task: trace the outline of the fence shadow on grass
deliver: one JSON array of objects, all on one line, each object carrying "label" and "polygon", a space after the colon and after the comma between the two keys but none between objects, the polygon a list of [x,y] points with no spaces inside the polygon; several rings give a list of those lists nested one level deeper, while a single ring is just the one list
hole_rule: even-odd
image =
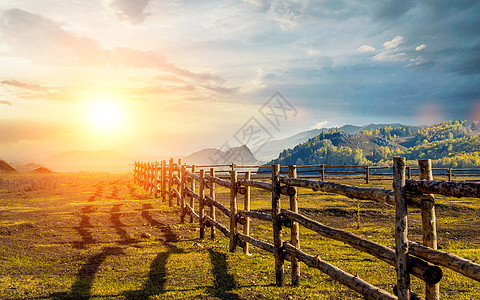
[{"label": "fence shadow on grass", "polygon": [[218,297],[221,299],[227,299],[232,300],[241,299],[238,295],[230,292],[228,292],[237,287],[237,284],[233,275],[228,272],[228,268],[227,257],[226,253],[217,252],[211,249],[207,249],[209,254],[212,267],[212,274],[214,277],[214,285],[207,289],[208,293],[213,296]]},{"label": "fence shadow on grass", "polygon": [[122,204],[115,204],[110,211],[110,220],[114,227],[117,233],[122,239],[123,240],[118,243],[125,245],[136,243],[139,241],[133,238],[128,235],[126,230],[125,229],[126,225],[120,220],[122,213],[120,212],[120,208]]},{"label": "fence shadow on grass", "polygon": [[74,242],[73,247],[80,249],[86,249],[88,244],[93,244],[97,242],[93,237],[92,233],[89,228],[93,227],[90,222],[90,218],[88,214],[95,212],[99,208],[92,205],[88,205],[83,207],[81,211],[82,211],[81,219],[79,225],[79,226],[72,228],[79,233],[82,239],[80,242]]},{"label": "fence shadow on grass", "polygon": [[58,300],[75,299],[89,299],[92,297],[91,292],[96,273],[99,271],[100,267],[108,256],[121,255],[125,254],[122,248],[118,247],[104,247],[101,252],[90,257],[86,263],[81,267],[76,276],[76,279],[71,288],[70,292],[55,293],[49,296],[52,299]]}]

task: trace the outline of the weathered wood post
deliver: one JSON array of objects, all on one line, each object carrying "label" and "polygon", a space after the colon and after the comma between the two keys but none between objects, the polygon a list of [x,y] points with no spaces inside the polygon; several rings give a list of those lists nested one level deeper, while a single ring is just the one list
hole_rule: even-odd
[{"label": "weathered wood post", "polygon": [[321,181],[325,181],[325,166],[326,165],[322,164],[321,175]]},{"label": "weathered wood post", "polygon": [[[182,167],[178,168],[177,172],[178,174],[178,178],[181,179],[181,168]],[[177,185],[177,190],[180,194],[180,188],[181,190],[180,184],[179,182]],[[178,166],[181,166],[181,160],[179,157],[178,162]],[[177,205],[180,205],[180,200],[181,199],[177,198]]]},{"label": "weathered wood post", "polygon": [[448,168],[448,182],[451,182],[452,180],[452,168]]},{"label": "weathered wood post", "polygon": [[411,179],[411,167],[409,166],[406,167],[407,173],[407,178],[410,179]]},{"label": "weathered wood post", "polygon": [[173,196],[174,180],[174,164],[173,166],[174,161],[173,158],[170,158],[169,165],[169,188],[168,193],[169,207],[172,207],[173,205]]},{"label": "weathered wood post", "polygon": [[[245,188],[244,203],[244,210],[246,211],[250,211],[250,199],[251,201],[250,192],[250,186],[246,186]],[[245,217],[245,223],[243,229],[243,234],[249,236],[250,232],[250,219],[249,217]],[[243,249],[245,255],[249,255],[249,243],[245,243],[245,245]],[[251,175],[250,171],[246,171],[245,174],[245,180],[249,180],[251,179]]]},{"label": "weathered wood post", "polygon": [[162,177],[161,186],[161,190],[162,202],[165,202],[166,200],[166,189],[167,185],[166,166],[166,162],[167,161],[163,160],[161,162],[161,179]]},{"label": "weathered wood post", "polygon": [[[292,285],[297,287],[300,286],[300,263],[296,257],[292,257],[291,263],[292,271]],[[293,221],[291,225],[291,243],[295,248],[300,249],[299,226],[298,222]],[[298,209],[297,188],[294,186],[295,194],[289,197],[290,199],[290,210],[298,214]],[[289,165],[289,178],[297,178],[297,172],[296,165]]]},{"label": "weathered wood post", "polygon": [[182,165],[181,170],[181,186],[180,190],[181,198],[181,212],[180,210],[181,218],[181,223],[185,223],[185,216],[186,212],[185,201],[185,196],[186,176],[186,166],[184,165]]},{"label": "weathered wood post", "polygon": [[275,259],[275,272],[276,286],[281,287],[285,286],[284,259],[283,247],[282,224],[281,216],[280,195],[280,183],[279,179],[280,169],[280,164],[276,164],[272,166],[272,217],[274,249],[275,249],[274,255]]},{"label": "weathered wood post", "polygon": [[[196,183],[194,178],[192,176],[191,178],[191,189],[194,194],[196,190]],[[191,195],[190,198],[190,206],[192,210],[193,211],[194,211],[195,199],[193,195]],[[194,174],[195,174],[195,165],[192,165],[191,168],[191,173]],[[193,223],[193,214],[190,214],[190,223]]]},{"label": "weathered wood post", "polygon": [[204,182],[205,178],[205,170],[201,168],[200,173],[199,194],[200,198],[199,203],[199,219],[200,235],[200,239],[204,239],[205,237],[205,218],[204,201],[205,203],[204,194],[204,190],[205,186]]},{"label": "weathered wood post", "polygon": [[[421,210],[423,230],[423,243],[424,245],[433,249],[437,249],[437,241],[436,222],[435,209],[434,202],[426,200],[422,200],[422,205]],[[419,172],[419,180],[433,180],[433,175],[432,168],[431,159],[422,159],[418,160]],[[426,283],[426,300],[439,300],[440,298],[439,284],[435,284],[433,285]]]},{"label": "weathered wood post", "polygon": [[369,174],[370,176],[369,171],[369,167],[367,164],[365,167],[364,165],[365,171],[365,178],[366,184],[369,184]]},{"label": "weathered wood post", "polygon": [[[215,183],[212,181],[210,181],[210,196],[213,201],[215,201]],[[215,206],[212,204],[210,204],[210,210],[209,208],[210,214],[210,218],[215,221],[216,219]],[[211,230],[211,239],[214,240],[215,240],[216,237],[215,226],[214,227],[212,223]],[[210,175],[211,177],[215,177],[215,170],[216,169],[212,168],[210,170]]]},{"label": "weathered wood post", "polygon": [[133,175],[134,183],[135,185],[137,181],[136,177],[137,173],[137,161],[135,161],[134,164]]},{"label": "weathered wood post", "polygon": [[158,192],[158,178],[159,174],[158,169],[159,169],[159,165],[158,161],[155,161],[154,166],[154,198],[157,198]]},{"label": "weathered wood post", "polygon": [[[236,198],[237,190],[236,184],[237,182],[237,171],[233,170],[232,169],[230,178],[231,182],[230,193],[230,214],[231,212],[230,219],[230,241],[229,250],[230,252],[234,252],[236,248],[237,240],[237,196]],[[232,167],[233,169],[233,165],[232,163]]]},{"label": "weathered wood post", "polygon": [[397,282],[398,300],[410,300],[410,275],[408,272],[408,236],[407,207],[407,203],[405,187],[405,157],[395,157],[393,165],[393,184],[395,200],[395,247]]}]

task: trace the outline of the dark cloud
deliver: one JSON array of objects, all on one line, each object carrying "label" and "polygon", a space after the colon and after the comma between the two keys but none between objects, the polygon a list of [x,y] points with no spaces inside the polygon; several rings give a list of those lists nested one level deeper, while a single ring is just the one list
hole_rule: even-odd
[{"label": "dark cloud", "polygon": [[400,1],[396,0],[382,0],[376,10],[374,16],[378,20],[382,20],[382,21],[395,19],[405,14],[416,5],[416,0],[404,0]]},{"label": "dark cloud", "polygon": [[15,80],[5,80],[1,81],[1,84],[17,87],[18,88],[25,89],[33,91],[47,91],[49,88],[41,86],[37,84],[30,84],[22,82]]},{"label": "dark cloud", "polygon": [[132,24],[138,24],[142,23],[149,14],[144,12],[145,9],[150,1],[151,0],[114,0],[110,5],[111,8],[114,9],[116,14],[120,19],[129,21]]},{"label": "dark cloud", "polygon": [[10,101],[0,100],[0,104],[5,105],[11,106],[12,104]]},{"label": "dark cloud", "polygon": [[463,75],[469,75],[480,74],[480,44],[475,45],[475,46],[459,50],[457,55],[455,55],[456,60],[454,65],[450,67],[450,71]]},{"label": "dark cloud", "polygon": [[58,124],[49,122],[28,120],[10,120],[0,119],[0,143],[15,143],[24,140],[30,140],[37,141],[57,137],[62,133],[68,130]]}]

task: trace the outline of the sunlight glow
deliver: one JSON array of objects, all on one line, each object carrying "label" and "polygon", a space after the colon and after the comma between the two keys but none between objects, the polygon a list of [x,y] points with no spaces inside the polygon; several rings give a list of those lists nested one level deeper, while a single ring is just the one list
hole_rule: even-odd
[{"label": "sunlight glow", "polygon": [[121,130],[124,125],[124,112],[122,108],[121,103],[113,99],[106,97],[101,97],[93,100],[89,103],[87,107],[86,112],[87,121],[92,129],[97,132],[104,133],[113,133]]}]

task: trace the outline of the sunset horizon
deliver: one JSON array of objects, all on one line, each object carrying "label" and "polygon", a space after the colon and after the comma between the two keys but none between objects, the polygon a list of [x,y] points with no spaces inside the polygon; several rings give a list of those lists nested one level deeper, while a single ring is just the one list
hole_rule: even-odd
[{"label": "sunset horizon", "polygon": [[[306,1],[214,1],[207,4],[185,1],[160,2],[156,1],[23,1],[2,1],[0,7],[0,159],[26,161],[74,150],[89,151],[114,150],[126,157],[184,156],[204,148],[236,147],[245,144],[254,149],[262,138],[280,139],[315,128],[334,128],[349,124],[361,126],[373,123],[381,124],[428,125],[449,120],[480,120],[480,75],[478,47],[480,41],[475,31],[480,5],[475,2],[447,3],[378,1],[366,4],[359,1],[318,3]],[[256,141],[239,135],[248,127],[264,133]]]}]

